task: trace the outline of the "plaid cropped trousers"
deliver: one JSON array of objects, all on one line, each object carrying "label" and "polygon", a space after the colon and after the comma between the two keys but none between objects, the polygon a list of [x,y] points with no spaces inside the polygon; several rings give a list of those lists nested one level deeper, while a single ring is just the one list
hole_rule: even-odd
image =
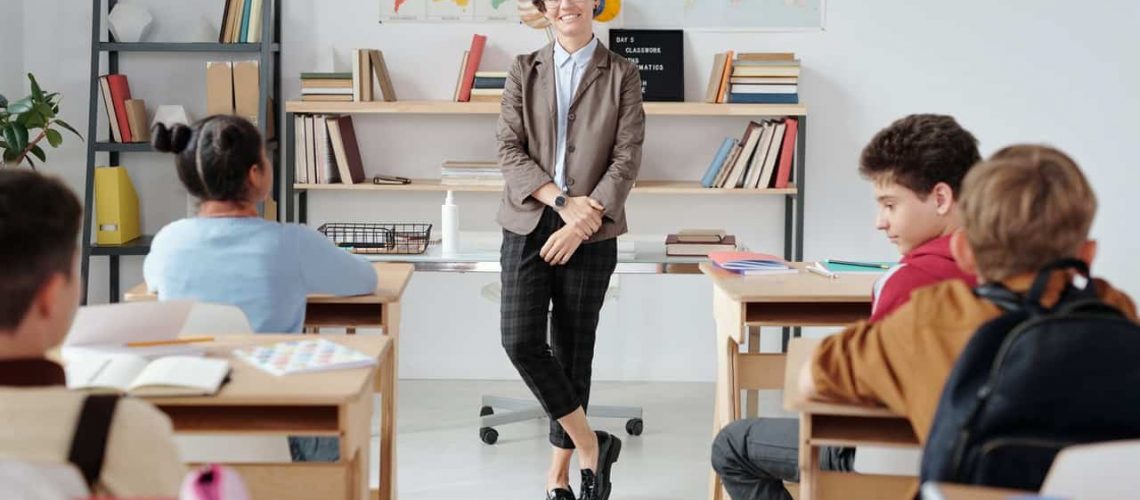
[{"label": "plaid cropped trousers", "polygon": [[541,249],[552,233],[564,226],[560,216],[551,208],[546,208],[537,226],[530,234],[522,235],[504,230],[501,251],[501,324],[502,344],[509,358],[550,418],[549,440],[553,446],[571,450],[575,446],[557,420],[569,414],[580,406],[585,410],[588,404],[597,323],[606,291],[617,261],[616,238],[580,245],[566,265],[548,265],[540,255]]}]

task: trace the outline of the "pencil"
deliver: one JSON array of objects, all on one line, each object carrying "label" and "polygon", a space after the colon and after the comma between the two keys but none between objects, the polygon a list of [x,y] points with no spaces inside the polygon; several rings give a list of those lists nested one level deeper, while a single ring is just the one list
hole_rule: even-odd
[{"label": "pencil", "polygon": [[170,345],[188,344],[190,343],[209,342],[214,340],[214,337],[210,336],[201,336],[199,337],[188,337],[168,340],[150,341],[130,342],[126,343],[126,347],[148,347]]},{"label": "pencil", "polygon": [[851,261],[836,260],[832,259],[827,259],[825,262],[840,265],[846,265],[860,267],[872,268],[888,270],[890,266],[884,264],[876,263],[871,263]]}]

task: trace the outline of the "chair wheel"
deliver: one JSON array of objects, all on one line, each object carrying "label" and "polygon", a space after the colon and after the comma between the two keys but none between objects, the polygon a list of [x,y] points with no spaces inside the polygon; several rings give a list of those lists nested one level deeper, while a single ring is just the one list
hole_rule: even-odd
[{"label": "chair wheel", "polygon": [[494,414],[493,408],[490,406],[482,406],[480,410],[480,417]]},{"label": "chair wheel", "polygon": [[633,436],[639,436],[643,433],[644,425],[642,418],[634,418],[627,421],[625,427],[627,433]]},{"label": "chair wheel", "polygon": [[488,445],[492,445],[496,443],[498,438],[498,432],[494,428],[488,427],[484,427],[479,429],[479,434],[481,441]]}]

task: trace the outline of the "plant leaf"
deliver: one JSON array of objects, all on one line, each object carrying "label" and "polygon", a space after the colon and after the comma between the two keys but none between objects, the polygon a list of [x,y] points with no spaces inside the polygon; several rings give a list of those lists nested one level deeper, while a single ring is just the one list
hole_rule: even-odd
[{"label": "plant leaf", "polygon": [[4,127],[2,132],[5,140],[9,148],[5,153],[22,150],[23,148],[18,147],[17,135],[15,135],[14,126],[15,124],[10,123]]},{"label": "plant leaf", "polygon": [[7,107],[8,112],[13,115],[25,113],[33,108],[33,103],[31,97],[26,97],[26,98],[10,103]]},{"label": "plant leaf", "polygon": [[32,170],[36,170],[36,166],[34,160],[29,156],[25,156],[25,160],[28,162],[29,166]]},{"label": "plant leaf", "polygon": [[62,120],[56,119],[51,122],[54,124],[56,124],[70,131],[74,134],[81,140],[83,140],[83,136],[74,128],[70,125]]},{"label": "plant leaf", "polygon": [[45,123],[49,120],[55,117],[56,114],[52,106],[46,103],[41,102],[36,104],[34,108],[42,117]]},{"label": "plant leaf", "polygon": [[6,149],[3,154],[3,161],[8,162],[14,161],[16,157],[21,153],[14,149]]},{"label": "plant leaf", "polygon": [[28,129],[22,124],[17,122],[10,124],[9,129],[12,132],[12,136],[7,138],[9,142],[14,145],[16,149],[21,151],[27,147],[28,141]]},{"label": "plant leaf", "polygon": [[6,108],[8,105],[8,101],[6,97],[4,95],[0,94],[0,108]]},{"label": "plant leaf", "polygon": [[40,159],[41,162],[46,162],[46,153],[37,145],[30,148],[29,152],[36,157]]},{"label": "plant leaf", "polygon": [[42,101],[44,98],[44,93],[32,73],[28,73],[27,76],[30,82],[32,93],[32,97],[37,101]]},{"label": "plant leaf", "polygon": [[57,130],[51,129],[45,129],[45,135],[50,145],[54,148],[56,148],[60,146],[63,140],[62,135]]}]

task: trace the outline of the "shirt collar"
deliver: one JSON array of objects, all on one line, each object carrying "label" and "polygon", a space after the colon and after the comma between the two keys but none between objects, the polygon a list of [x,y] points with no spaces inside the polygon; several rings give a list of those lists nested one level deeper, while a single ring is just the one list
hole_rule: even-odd
[{"label": "shirt collar", "polygon": [[0,386],[23,387],[58,386],[67,383],[63,368],[57,363],[41,358],[28,358],[26,359],[18,359],[0,360]]},{"label": "shirt collar", "polygon": [[572,60],[576,66],[581,67],[585,66],[591,59],[598,44],[598,40],[595,35],[588,44],[572,54],[562,47],[560,43],[556,40],[554,44],[554,57],[556,66],[560,67],[564,66],[567,62]]}]

